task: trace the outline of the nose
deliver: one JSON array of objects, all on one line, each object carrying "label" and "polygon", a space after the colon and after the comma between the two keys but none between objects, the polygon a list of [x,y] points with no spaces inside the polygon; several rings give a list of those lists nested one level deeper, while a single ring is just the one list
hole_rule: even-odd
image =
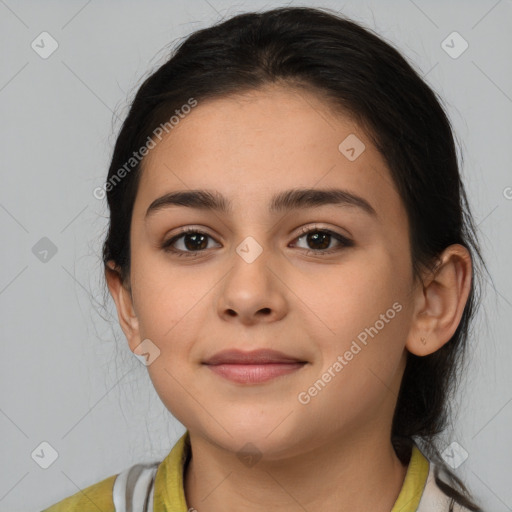
[{"label": "nose", "polygon": [[[279,276],[279,270],[271,258],[268,250],[264,250],[254,259],[246,256],[243,250],[234,251],[230,262],[231,266],[220,290],[218,300],[218,313],[224,321],[239,322],[245,325],[250,325],[263,322],[268,323],[282,319],[286,314],[288,305],[286,298],[286,286]],[[249,252],[255,248],[251,248]]]}]

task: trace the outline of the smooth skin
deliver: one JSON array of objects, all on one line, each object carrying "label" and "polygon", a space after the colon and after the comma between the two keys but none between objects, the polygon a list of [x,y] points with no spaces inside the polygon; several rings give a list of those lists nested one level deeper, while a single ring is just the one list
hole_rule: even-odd
[{"label": "smooth skin", "polygon": [[[145,338],[158,347],[160,354],[147,368],[156,390],[166,407],[190,431],[192,458],[185,475],[186,504],[200,512],[259,511],[390,511],[402,487],[407,467],[398,461],[390,440],[392,418],[408,351],[420,356],[430,354],[448,342],[458,326],[471,286],[471,257],[462,245],[451,245],[441,255],[435,273],[425,271],[422,282],[413,277],[406,212],[384,160],[363,130],[348,117],[335,112],[313,93],[280,84],[233,96],[201,102],[146,156],[131,219],[131,265],[128,283],[122,283],[112,261],[106,271],[107,282],[116,305],[119,321],[133,352]],[[212,372],[203,362],[219,351],[234,348],[245,351],[269,347],[308,362],[296,372],[259,384],[236,384]],[[365,199],[377,213],[373,216],[356,206],[331,204],[271,213],[268,204],[275,193],[298,188],[342,188]],[[370,327],[397,302],[404,307],[305,405],[297,397],[313,385],[364,330]],[[222,194],[232,204],[230,213],[173,205],[145,214],[151,203],[168,192],[201,189]],[[202,244],[186,236],[177,239],[172,246],[186,255],[181,257],[160,247],[177,235],[184,226],[208,234]],[[337,147],[350,134],[355,134],[367,148],[352,162]],[[263,252],[250,264],[235,250],[247,237],[255,239]],[[344,245],[331,236],[318,241],[302,233],[304,229],[317,233],[326,228],[351,240],[354,245]],[[262,457],[251,466],[236,455],[250,442]]]}]

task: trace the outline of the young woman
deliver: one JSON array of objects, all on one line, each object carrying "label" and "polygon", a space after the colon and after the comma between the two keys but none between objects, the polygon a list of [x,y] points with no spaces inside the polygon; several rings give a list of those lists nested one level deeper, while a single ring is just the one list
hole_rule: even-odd
[{"label": "young woman", "polygon": [[48,508],[46,512],[96,510],[115,511],[360,511],[386,512],[480,510],[462,483],[447,469],[435,440],[447,424],[447,404],[468,340],[469,325],[476,307],[476,262],[481,260],[475,230],[460,175],[451,125],[435,94],[396,50],[366,29],[329,11],[300,7],[243,14],[191,35],[140,87],[118,137],[104,190],[110,210],[110,225],[103,252],[107,283],[131,351],[143,357],[158,396],[187,430],[163,461],[132,466]]}]

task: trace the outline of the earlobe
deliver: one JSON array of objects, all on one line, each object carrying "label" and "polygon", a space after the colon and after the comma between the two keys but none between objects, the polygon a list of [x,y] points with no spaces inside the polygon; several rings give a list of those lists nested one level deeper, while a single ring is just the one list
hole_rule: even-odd
[{"label": "earlobe", "polygon": [[455,332],[459,324],[471,289],[472,265],[470,253],[465,247],[459,244],[453,244],[446,248],[440,256],[438,264],[429,276],[418,287],[415,302],[415,310],[406,344],[406,348],[412,353],[419,356],[424,356],[435,352],[448,342]]},{"label": "earlobe", "polygon": [[115,303],[120,325],[127,339],[132,352],[139,345],[140,341],[139,326],[138,319],[135,313],[131,293],[126,283],[122,283],[121,275],[114,262],[109,261],[105,269],[105,276],[110,293]]}]

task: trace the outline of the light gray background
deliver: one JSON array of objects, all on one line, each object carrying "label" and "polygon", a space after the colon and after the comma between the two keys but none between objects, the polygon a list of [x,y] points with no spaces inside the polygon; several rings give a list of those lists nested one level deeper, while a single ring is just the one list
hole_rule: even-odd
[{"label": "light gray background", "polygon": [[[0,510],[15,512],[42,509],[137,462],[161,460],[185,429],[168,412],[154,391],[144,366],[132,355],[118,325],[112,304],[102,312],[103,289],[100,250],[106,224],[106,205],[93,197],[93,189],[103,184],[114,140],[126,111],[127,101],[146,75],[165,60],[167,46],[176,39],[238,12],[276,7],[286,2],[255,1],[232,4],[222,0],[75,2],[0,1],[0,65],[1,157],[0,221],[2,228],[2,253],[0,271],[1,342],[2,346],[0,414],[1,449]],[[446,437],[446,444],[456,440],[470,455],[456,471],[490,511],[512,510],[512,406],[510,320],[512,309],[511,235],[512,197],[512,85],[512,2],[491,0],[475,2],[406,0],[383,2],[289,2],[293,4],[334,8],[371,28],[398,47],[444,99],[464,156],[463,174],[496,290],[489,286],[474,330],[474,343],[465,392],[459,395],[460,416]],[[457,60],[450,57],[440,44],[452,31],[458,31],[470,46]],[[42,31],[48,31],[60,46],[48,59],[42,59],[30,46]],[[58,451],[58,459],[47,469],[42,469],[30,455],[45,440]],[[40,261],[31,249],[43,237],[50,238],[58,252],[46,262]]]}]

